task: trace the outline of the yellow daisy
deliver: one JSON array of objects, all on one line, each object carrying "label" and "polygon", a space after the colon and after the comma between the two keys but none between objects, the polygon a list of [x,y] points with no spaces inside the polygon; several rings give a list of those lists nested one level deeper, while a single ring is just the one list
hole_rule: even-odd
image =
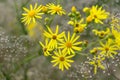
[{"label": "yellow daisy", "polygon": [[116,28],[112,27],[112,35],[113,35],[115,39],[115,42],[118,46],[120,50],[120,31],[117,31],[120,29],[114,29]]},{"label": "yellow daisy", "polygon": [[64,8],[63,10],[62,6],[53,4],[54,3],[50,3],[45,6],[47,6],[49,10],[48,13],[50,13],[52,15],[56,14],[61,15],[66,14]]},{"label": "yellow daisy", "polygon": [[112,16],[111,19],[110,23],[111,25],[112,26],[120,30],[120,25],[119,21],[120,23],[120,18],[117,16]]},{"label": "yellow daisy", "polygon": [[38,43],[42,46],[42,47],[44,55],[44,56],[48,56],[51,55],[50,52],[51,51],[53,50],[51,49],[47,38],[45,41],[45,45],[41,42]]},{"label": "yellow daisy", "polygon": [[42,6],[41,5],[37,7],[37,4],[35,4],[34,8],[31,4],[30,6],[30,10],[24,7],[23,8],[26,13],[24,13],[22,14],[23,18],[22,16],[22,22],[24,22],[26,24],[31,24],[29,23],[34,22],[35,24],[37,17],[39,19],[43,18],[40,16],[44,13],[41,13],[41,10]]},{"label": "yellow daisy", "polygon": [[73,34],[71,38],[70,36],[70,32],[68,32],[68,36],[66,36],[68,37],[64,36],[64,41],[59,41],[62,43],[59,43],[59,48],[63,49],[63,52],[68,52],[68,54],[73,53],[71,54],[75,54],[74,50],[81,51],[81,49],[83,48],[79,47],[82,42],[78,41],[80,42],[76,42],[80,37],[81,36],[76,36],[76,33]]},{"label": "yellow daisy", "polygon": [[47,13],[48,9],[48,7],[46,6],[42,6],[41,12],[42,10],[43,13]]},{"label": "yellow daisy", "polygon": [[75,6],[72,6],[71,11],[72,12],[76,12],[77,10]]},{"label": "yellow daisy", "polygon": [[101,41],[100,44],[102,47],[98,47],[97,49],[101,51],[100,54],[105,56],[106,57],[110,58],[110,57],[114,58],[114,54],[115,55],[119,53],[115,50],[118,50],[118,48],[116,44],[113,43],[115,42],[111,39],[107,39],[109,40],[105,43],[107,44],[103,44]]},{"label": "yellow daisy", "polygon": [[79,21],[74,20],[76,21],[69,21],[68,24],[72,25],[74,27],[74,31],[77,32],[83,32],[85,28],[85,27],[88,25],[83,23],[84,19],[82,19]]},{"label": "yellow daisy", "polygon": [[89,64],[94,66],[94,74],[96,74],[98,69],[99,68],[104,70],[105,68],[102,63],[105,59],[104,57],[98,56],[99,57],[94,56],[94,57],[89,63]]},{"label": "yellow daisy", "polygon": [[103,38],[110,33],[110,29],[108,28],[107,27],[105,32],[104,30],[99,31],[95,29],[92,30],[93,33],[101,38]]},{"label": "yellow daisy", "polygon": [[61,50],[57,51],[59,52],[54,52],[55,55],[51,57],[54,59],[50,62],[54,63],[53,67],[54,66],[55,66],[59,65],[59,69],[63,71],[65,69],[63,68],[69,69],[69,67],[71,67],[70,63],[75,62],[69,58],[71,58],[75,55],[68,55],[65,53],[61,52]]},{"label": "yellow daisy", "polygon": [[110,13],[106,12],[103,8],[102,10],[102,7],[98,7],[97,5],[95,6],[91,6],[93,7],[89,9],[91,10],[88,11],[90,11],[90,15],[88,16],[86,20],[88,21],[86,22],[91,22],[93,20],[96,22],[94,23],[99,23],[103,24],[104,23],[100,20],[108,19],[107,18],[109,14]]},{"label": "yellow daisy", "polygon": [[62,41],[62,39],[64,36],[65,32],[63,32],[59,34],[58,35],[59,27],[57,24],[56,31],[55,32],[51,32],[53,31],[48,27],[47,26],[48,32],[47,31],[43,31],[45,32],[43,33],[45,37],[50,38],[48,39],[52,39],[50,41],[50,45],[52,48],[56,48],[57,47],[57,43],[58,41]]},{"label": "yellow daisy", "polygon": [[97,48],[92,48],[94,49],[90,50],[90,53],[94,55],[96,55],[98,51]]}]

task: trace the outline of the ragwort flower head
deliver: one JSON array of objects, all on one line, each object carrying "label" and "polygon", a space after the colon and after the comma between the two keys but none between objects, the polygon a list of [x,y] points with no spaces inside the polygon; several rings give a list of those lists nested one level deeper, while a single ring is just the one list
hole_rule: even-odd
[{"label": "ragwort flower head", "polygon": [[115,13],[117,14],[111,16],[111,21],[110,22],[111,26],[116,27],[114,28],[120,29],[120,14],[119,13]]},{"label": "ragwort flower head", "polygon": [[90,8],[86,7],[84,7],[83,10],[83,12],[89,12],[90,10]]},{"label": "ragwort flower head", "polygon": [[41,10],[43,13],[47,13],[48,11],[48,7],[44,5],[44,7],[43,5]]},{"label": "ragwort flower head", "polygon": [[37,4],[35,4],[34,8],[31,4],[30,6],[30,10],[24,7],[25,8],[23,8],[26,13],[24,13],[22,14],[23,18],[22,16],[22,22],[24,22],[26,24],[31,24],[29,23],[34,22],[35,24],[37,17],[39,19],[43,18],[41,16],[43,13],[41,11],[42,6],[41,5],[37,7]]},{"label": "ragwort flower head", "polygon": [[76,12],[77,10],[75,6],[72,6],[71,11],[72,12]]},{"label": "ragwort flower head", "polygon": [[57,51],[59,52],[54,52],[55,55],[52,56],[53,60],[51,62],[56,64],[52,65],[55,66],[59,65],[59,69],[63,71],[65,69],[63,68],[69,69],[69,67],[71,67],[70,63],[75,62],[69,58],[71,58],[75,55],[67,55],[67,53],[64,53],[60,50]]},{"label": "ragwort flower head", "polygon": [[90,13],[89,11],[90,15],[87,17],[86,21],[87,19],[87,22],[91,22],[93,19],[95,23],[97,23],[103,24],[104,23],[100,20],[108,19],[107,18],[109,14],[110,13],[106,12],[103,8],[102,10],[102,7],[98,7],[96,4],[96,6],[92,6],[92,8],[90,8]]},{"label": "ragwort flower head", "polygon": [[120,31],[119,31],[113,27],[112,28],[112,35],[113,35],[115,39],[115,42],[118,46],[120,50]]},{"label": "ragwort flower head", "polygon": [[94,56],[94,57],[90,62],[89,60],[89,64],[94,66],[94,74],[96,74],[98,69],[99,68],[103,70],[105,69],[104,65],[102,63],[105,59],[105,58],[99,55],[98,56]]},{"label": "ragwort flower head", "polygon": [[59,48],[64,49],[61,51],[66,52],[69,54],[72,54],[70,53],[75,54],[75,51],[73,50],[81,51],[82,47],[81,49],[80,45],[82,42],[81,41],[75,42],[78,40],[80,36],[76,36],[76,33],[73,33],[72,37],[70,37],[70,33],[69,31],[67,36],[68,37],[64,36],[64,41],[60,41],[59,45],[58,43],[59,47]]},{"label": "ragwort flower head", "polygon": [[57,45],[58,41],[62,41],[63,39],[62,40],[63,36],[64,38],[65,32],[63,32],[59,34],[58,35],[59,27],[57,24],[56,31],[54,32],[48,27],[47,26],[48,32],[47,31],[43,31],[45,32],[43,33],[45,37],[50,39],[50,42],[49,43],[51,48],[57,48]]},{"label": "ragwort flower head", "polygon": [[110,33],[110,29],[108,28],[106,28],[106,31],[102,30],[101,31],[94,29],[92,31],[94,34],[100,38],[103,38]]},{"label": "ragwort flower head", "polygon": [[71,21],[73,23],[76,19],[76,21],[80,20],[81,16],[80,12],[79,12],[75,6],[72,6],[71,10],[72,11],[68,13],[69,18],[70,16],[70,22],[69,20],[68,24],[71,24]]},{"label": "ragwort flower head", "polygon": [[83,23],[84,19],[82,19],[79,21],[74,20],[76,21],[69,21],[68,24],[72,25],[74,28],[74,32],[83,32],[85,28],[87,25],[88,24]]},{"label": "ragwort flower head", "polygon": [[90,50],[90,53],[94,55],[97,55],[98,50],[96,49],[98,48],[92,48],[94,49]]},{"label": "ragwort flower head", "polygon": [[50,48],[50,45],[47,38],[45,41],[45,45],[41,42],[38,43],[42,46],[42,47],[44,55],[45,56],[47,56],[51,55],[50,52],[51,50],[52,52],[52,48]]},{"label": "ragwort flower head", "polygon": [[50,13],[52,15],[56,14],[61,15],[62,15],[66,14],[64,8],[63,10],[62,6],[53,4],[54,3],[50,3],[45,6],[47,6],[49,10],[48,13]]},{"label": "ragwort flower head", "polygon": [[115,57],[113,56],[119,53],[115,50],[118,50],[118,47],[117,46],[112,39],[108,39],[106,43],[107,44],[105,44],[101,42],[100,43],[101,47],[97,47],[99,48],[97,49],[101,51],[100,54],[108,58],[112,57],[113,58]]}]

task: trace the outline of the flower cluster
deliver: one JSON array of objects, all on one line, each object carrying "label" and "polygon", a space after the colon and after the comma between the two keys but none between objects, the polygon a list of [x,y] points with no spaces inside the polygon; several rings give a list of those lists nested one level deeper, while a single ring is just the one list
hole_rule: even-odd
[{"label": "flower cluster", "polygon": [[[90,53],[95,57],[91,60],[90,60],[89,64],[90,62],[90,64],[95,66],[95,67],[94,71],[96,75],[97,71],[97,68],[105,69],[105,65],[103,64],[105,60],[113,58],[112,59],[114,59],[114,57],[118,55],[119,47],[120,47],[119,42],[119,33],[118,35],[119,31],[118,31],[114,28],[113,27],[113,26],[109,28],[108,27],[106,31],[101,31],[93,30],[94,33],[96,33],[94,34],[98,36],[100,40],[97,42],[99,42],[99,46],[101,47],[96,47],[91,50],[90,49]],[[117,34],[117,38],[116,36]]]},{"label": "flower cluster", "polygon": [[103,24],[102,20],[105,20],[108,16],[110,14],[103,9],[101,8],[103,7],[98,7],[98,5],[94,6],[93,6],[90,8],[86,7],[82,10],[88,14],[88,15],[86,19],[87,22],[95,21],[93,22],[98,23]]},{"label": "flower cluster", "polygon": [[82,19],[81,16],[81,15],[79,11],[78,12],[75,6],[73,6],[70,13],[68,14],[70,18],[70,21],[67,23],[73,26],[74,28],[74,32],[79,33],[83,32],[87,25],[84,21],[83,17]]},{"label": "flower cluster", "polygon": [[[51,59],[51,63],[53,63],[53,66],[57,66],[58,64],[59,69],[63,71],[65,69],[69,69],[69,68],[74,61],[72,58],[80,54],[81,56],[83,55],[87,55],[90,59],[86,62],[90,65],[94,67],[94,74],[97,74],[98,68],[105,70],[106,68],[105,64],[106,60],[113,59],[114,59],[114,57],[118,55],[118,52],[120,48],[120,26],[118,18],[112,17],[110,23],[105,23],[104,21],[111,17],[110,13],[105,10],[100,6],[100,7],[97,5],[90,7],[86,7],[82,10],[85,14],[83,18],[82,15],[77,9],[75,6],[72,7],[70,12],[68,14],[69,18],[68,25],[72,26],[73,31],[66,31],[68,32],[62,31],[60,33],[60,27],[63,27],[59,25],[58,24],[54,30],[51,26],[51,24],[56,14],[58,17],[59,15],[62,16],[67,14],[60,4],[57,4],[49,3],[45,5],[39,5],[38,8],[36,3],[34,7],[34,9],[32,5],[30,5],[30,10],[26,9],[28,8],[23,8],[26,13],[21,14],[23,15],[22,22],[23,22],[28,25],[32,23],[36,23],[37,22],[36,20],[38,19],[42,19],[42,15],[46,16],[44,18],[45,22],[40,24],[43,24],[43,27],[45,27],[43,30],[44,41],[39,41],[40,45],[41,45],[44,56],[48,57],[48,55]],[[91,40],[82,41],[80,37],[84,35],[82,34],[83,32],[89,33],[85,35],[91,39]],[[87,52],[89,53],[85,53],[85,50],[91,50]],[[110,25],[105,25],[105,24],[109,24]],[[91,38],[95,37],[94,38],[94,39]]]},{"label": "flower cluster", "polygon": [[39,5],[38,7],[37,2],[34,6],[34,8],[31,4],[30,6],[30,10],[24,7],[23,8],[26,13],[22,13],[23,16],[22,21],[23,22],[27,25],[33,22],[34,23],[36,23],[36,19],[42,19],[42,15],[45,14],[49,14],[54,15],[55,14],[62,15],[66,14],[64,9],[61,9],[63,8],[59,5],[56,5],[52,3],[46,4],[45,6],[43,5]]},{"label": "flower cluster", "polygon": [[57,24],[56,29],[56,30],[54,33],[48,26],[47,29],[48,31],[45,30],[43,34],[45,37],[45,46],[41,41],[40,43],[43,49],[44,55],[46,56],[50,56],[54,59],[50,62],[55,63],[54,66],[58,65],[59,63],[59,69],[64,70],[64,68],[68,69],[70,66],[69,62],[70,63],[74,61],[69,59],[72,58],[74,55],[75,57],[75,51],[81,51],[82,47],[81,49],[80,44],[83,42],[79,41],[76,40],[78,40],[80,36],[76,36],[76,33],[73,33],[71,38],[70,36],[70,32],[66,33],[68,34],[66,36],[64,31],[60,33],[59,32],[59,27]]}]

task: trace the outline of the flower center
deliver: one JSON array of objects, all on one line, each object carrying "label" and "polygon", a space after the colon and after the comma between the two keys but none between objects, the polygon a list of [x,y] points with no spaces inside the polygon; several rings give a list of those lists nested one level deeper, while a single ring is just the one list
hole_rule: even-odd
[{"label": "flower center", "polygon": [[97,18],[96,14],[95,16],[94,14],[94,18]]},{"label": "flower center", "polygon": [[72,47],[72,43],[71,42],[67,42],[66,45],[69,49],[70,48]]},{"label": "flower center", "polygon": [[44,48],[43,51],[46,52],[47,50],[47,48]]},{"label": "flower center", "polygon": [[58,36],[54,35],[53,34],[52,39],[56,40],[58,38],[56,37]]},{"label": "flower center", "polygon": [[76,24],[75,27],[78,27],[79,25],[80,24]]},{"label": "flower center", "polygon": [[58,6],[53,9],[57,12],[60,11],[60,8]]},{"label": "flower center", "polygon": [[35,11],[33,10],[28,13],[28,14],[30,17],[34,17],[35,15]]},{"label": "flower center", "polygon": [[61,60],[59,61],[64,61],[66,59],[63,57],[58,58]]},{"label": "flower center", "polygon": [[102,33],[101,31],[100,36],[103,37],[104,35],[103,31]]},{"label": "flower center", "polygon": [[108,51],[109,49],[110,48],[106,47],[105,50]]}]

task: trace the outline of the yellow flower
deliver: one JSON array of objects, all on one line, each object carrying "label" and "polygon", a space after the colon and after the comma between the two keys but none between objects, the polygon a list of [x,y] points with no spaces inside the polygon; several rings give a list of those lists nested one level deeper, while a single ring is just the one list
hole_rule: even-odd
[{"label": "yellow flower", "polygon": [[35,24],[37,17],[39,19],[43,18],[40,16],[44,13],[41,13],[41,5],[37,7],[37,4],[35,4],[34,9],[32,5],[30,5],[30,10],[26,9],[28,8],[23,8],[26,13],[21,14],[23,15],[22,22],[24,22],[26,24],[31,24],[29,23],[34,22]]},{"label": "yellow flower", "polygon": [[64,36],[65,32],[63,32],[59,34],[58,35],[59,27],[57,24],[56,31],[55,32],[51,32],[53,31],[48,27],[47,26],[48,32],[47,31],[43,31],[45,32],[43,33],[45,37],[49,38],[50,40],[51,38],[50,42],[50,46],[53,48],[57,48],[57,45],[58,41],[62,41],[62,39]]},{"label": "yellow flower", "polygon": [[42,6],[41,11],[45,13],[47,13],[48,9],[48,7],[46,6]]},{"label": "yellow flower", "polygon": [[99,23],[103,24],[104,23],[100,20],[108,19],[107,18],[109,14],[110,13],[106,12],[103,8],[102,10],[102,7],[98,7],[96,4],[96,6],[92,6],[92,8],[90,8],[90,14],[87,18],[87,20],[86,18],[87,22],[91,22],[93,20],[96,22],[94,23]]},{"label": "yellow flower", "polygon": [[92,48],[94,49],[90,50],[90,53],[94,55],[96,55],[98,51],[97,48]]},{"label": "yellow flower", "polygon": [[42,40],[44,37],[41,33],[43,33],[44,28],[43,27],[40,23],[36,21],[36,23],[32,22],[28,25],[25,26],[27,27],[25,27],[27,31],[30,38],[34,40],[39,39],[40,36]]},{"label": "yellow flower", "polygon": [[75,23],[74,27],[75,25],[74,30],[76,32],[83,32],[87,24],[83,24],[83,20],[82,18],[79,22],[75,22]]},{"label": "yellow flower", "polygon": [[103,38],[110,33],[110,29],[108,28],[107,27],[106,31],[101,30],[103,31],[99,31],[95,29],[94,29],[91,31],[95,33],[95,35],[100,36],[98,37]]},{"label": "yellow flower", "polygon": [[101,56],[97,56],[99,57],[94,56],[94,57],[89,63],[89,64],[94,66],[94,74],[96,74],[98,69],[99,68],[104,70],[105,68],[102,63],[103,60],[105,60],[105,58]]},{"label": "yellow flower", "polygon": [[71,10],[72,12],[76,12],[77,11],[75,6],[72,6]]},{"label": "yellow flower", "polygon": [[80,32],[80,33],[84,31],[85,27],[83,26],[75,28],[74,27],[74,32],[77,32],[75,33],[79,32]]},{"label": "yellow flower", "polygon": [[87,22],[91,22],[94,18],[92,16],[88,16],[86,19]]},{"label": "yellow flower", "polygon": [[112,33],[115,39],[115,42],[118,46],[120,50],[120,32],[117,30],[113,28],[115,27],[112,27]]},{"label": "yellow flower", "polygon": [[50,13],[52,15],[56,14],[61,15],[66,14],[64,8],[63,10],[62,6],[53,4],[54,3],[48,3],[50,4],[46,5],[47,6],[49,10],[48,13]]},{"label": "yellow flower", "polygon": [[71,20],[68,22],[68,24],[73,26],[75,22]]},{"label": "yellow flower", "polygon": [[[79,42],[76,42],[79,39],[80,36],[76,36],[76,34],[75,33],[72,35],[72,37],[70,37],[70,32],[68,32],[68,36],[67,37],[66,36],[64,36],[64,41],[60,41],[61,43],[58,44],[59,45],[59,48],[63,49],[63,52],[67,52],[68,54],[72,53],[72,54],[75,54],[74,50],[81,51],[82,48],[81,47],[77,47],[80,46],[80,44],[83,43],[79,41]],[[76,37],[75,36],[76,36]]]},{"label": "yellow flower", "polygon": [[83,10],[83,12],[88,12],[90,9],[91,8],[85,7]]},{"label": "yellow flower", "polygon": [[35,33],[34,28],[36,27],[36,23],[32,23],[34,22],[30,23],[29,26],[28,24],[26,28],[28,32],[28,33],[31,37],[35,36]]},{"label": "yellow flower", "polygon": [[120,29],[120,25],[119,21],[120,23],[120,18],[116,16],[112,16],[110,24],[112,25],[110,26],[116,27],[114,28]]},{"label": "yellow flower", "polygon": [[79,22],[75,20],[76,21],[69,21],[68,24],[72,25],[74,27],[74,31],[77,32],[83,32],[85,28],[85,27],[88,25],[83,23],[83,19],[82,18]]},{"label": "yellow flower", "polygon": [[71,58],[75,55],[68,55],[65,53],[61,52],[61,50],[57,51],[59,52],[54,52],[55,55],[51,57],[54,59],[50,62],[55,63],[53,66],[59,65],[59,69],[63,71],[65,69],[63,68],[69,69],[69,67],[71,67],[70,63],[75,62],[69,58]]},{"label": "yellow flower", "polygon": [[42,47],[44,55],[44,56],[48,56],[51,55],[50,52],[51,51],[53,50],[50,48],[50,45],[47,38],[45,41],[45,45],[41,42],[38,43],[42,46]]},{"label": "yellow flower", "polygon": [[117,46],[112,39],[108,39],[106,43],[107,44],[102,44],[104,43],[100,42],[101,47],[97,47],[99,48],[97,49],[101,51],[100,54],[108,58],[110,58],[110,57],[114,58],[114,55],[118,54],[116,50],[118,50],[118,47]]}]

